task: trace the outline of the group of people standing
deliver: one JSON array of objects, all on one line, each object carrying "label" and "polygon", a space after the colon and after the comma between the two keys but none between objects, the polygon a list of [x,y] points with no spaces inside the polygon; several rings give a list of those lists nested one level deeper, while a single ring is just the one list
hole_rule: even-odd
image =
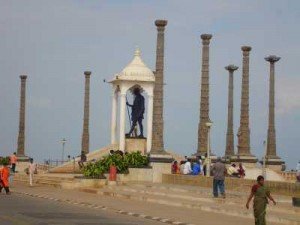
[{"label": "group of people standing", "polygon": [[[10,189],[9,187],[12,180],[13,175],[16,173],[16,168],[18,160],[16,153],[15,151],[10,157],[6,157],[10,159],[8,160],[1,160],[0,171],[0,194],[4,188],[6,194],[10,194]],[[37,172],[37,168],[32,158],[31,159],[30,157],[28,166],[25,170],[26,172],[29,176],[29,183],[31,187],[33,184],[33,177]]]}]

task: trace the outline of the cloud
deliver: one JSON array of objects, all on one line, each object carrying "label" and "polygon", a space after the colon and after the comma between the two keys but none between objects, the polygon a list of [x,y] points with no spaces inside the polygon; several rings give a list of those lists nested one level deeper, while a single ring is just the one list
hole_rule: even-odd
[{"label": "cloud", "polygon": [[283,115],[291,113],[296,111],[300,109],[300,80],[299,76],[294,78],[282,78],[278,79],[277,104],[277,111],[279,115]]}]

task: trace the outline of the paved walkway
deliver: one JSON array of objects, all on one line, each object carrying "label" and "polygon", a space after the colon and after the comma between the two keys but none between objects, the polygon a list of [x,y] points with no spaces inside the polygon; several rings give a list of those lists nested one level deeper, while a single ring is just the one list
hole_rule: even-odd
[{"label": "paved walkway", "polygon": [[[19,193],[25,196],[30,196],[36,198],[46,199],[55,202],[62,202],[74,205],[95,208],[99,210],[104,209],[108,212],[120,214],[125,214],[128,216],[145,218],[150,221],[159,221],[171,224],[193,224],[195,225],[199,224],[216,225],[228,225],[237,224],[250,225],[254,224],[253,219],[246,218],[242,218],[209,212],[205,212],[197,209],[182,207],[174,207],[147,202],[114,198],[88,193],[79,192],[74,190],[66,190],[43,186],[27,187],[29,186],[19,183],[15,183],[15,185],[12,189],[13,192]],[[277,225],[276,223],[272,223],[272,225]]]}]

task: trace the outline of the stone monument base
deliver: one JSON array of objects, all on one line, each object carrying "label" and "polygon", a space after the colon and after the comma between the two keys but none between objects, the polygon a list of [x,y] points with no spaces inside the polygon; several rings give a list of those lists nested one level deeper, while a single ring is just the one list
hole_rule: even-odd
[{"label": "stone monument base", "polygon": [[170,163],[174,160],[172,156],[166,152],[164,151],[165,152],[160,153],[162,152],[156,153],[150,153],[149,158],[150,156],[150,162],[165,163]]},{"label": "stone monument base", "polygon": [[25,169],[27,169],[29,165],[29,160],[27,161],[20,161],[18,157],[18,161],[16,165],[16,172],[19,173],[25,173]]},{"label": "stone monument base", "polygon": [[145,138],[139,138],[129,137],[125,139],[125,151],[130,153],[131,152],[135,152],[140,151],[143,155],[147,154],[146,145],[147,147],[147,139]]},{"label": "stone monument base", "polygon": [[250,155],[246,156],[241,155],[237,155],[235,156],[231,156],[230,160],[232,164],[233,163],[242,163],[245,167],[249,167],[251,168],[256,167],[256,162],[257,164],[258,160],[255,156]]},{"label": "stone monument base", "polygon": [[17,156],[18,160],[18,162],[29,162],[29,159],[31,159],[27,156]]},{"label": "stone monument base", "polygon": [[272,170],[277,171],[281,171],[285,170],[285,163],[281,158],[277,157],[270,157],[266,159],[266,167],[271,169]]}]

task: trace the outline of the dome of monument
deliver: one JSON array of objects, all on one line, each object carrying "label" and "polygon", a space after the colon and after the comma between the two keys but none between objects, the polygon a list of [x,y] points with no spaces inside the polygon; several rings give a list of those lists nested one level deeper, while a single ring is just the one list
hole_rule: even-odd
[{"label": "dome of monument", "polygon": [[137,48],[135,51],[133,60],[118,74],[117,74],[115,79],[122,80],[141,81],[155,81],[155,77],[154,74],[150,68],[146,66],[141,57],[141,53],[140,49]]}]

